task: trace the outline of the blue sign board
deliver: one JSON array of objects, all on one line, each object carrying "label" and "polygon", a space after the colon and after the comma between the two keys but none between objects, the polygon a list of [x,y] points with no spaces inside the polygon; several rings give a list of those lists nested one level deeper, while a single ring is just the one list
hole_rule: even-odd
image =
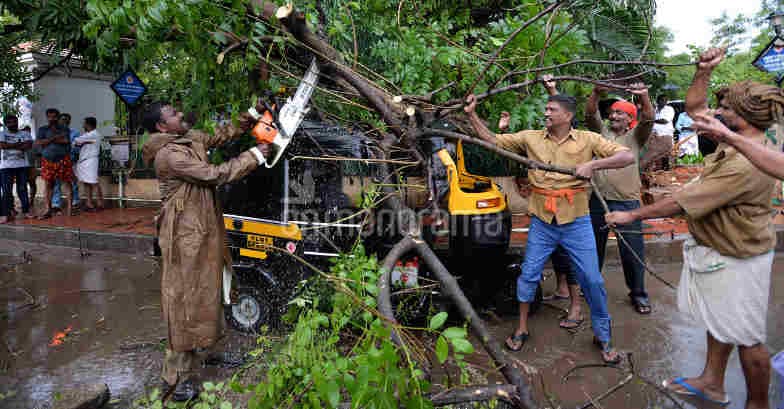
[{"label": "blue sign board", "polygon": [[757,56],[753,63],[753,65],[763,71],[774,73],[784,72],[784,47],[778,47],[774,46],[775,40],[767,46],[765,50]]},{"label": "blue sign board", "polygon": [[127,105],[134,105],[146,93],[147,88],[144,84],[136,75],[132,70],[128,70],[120,75],[120,77],[111,84],[111,88]]}]

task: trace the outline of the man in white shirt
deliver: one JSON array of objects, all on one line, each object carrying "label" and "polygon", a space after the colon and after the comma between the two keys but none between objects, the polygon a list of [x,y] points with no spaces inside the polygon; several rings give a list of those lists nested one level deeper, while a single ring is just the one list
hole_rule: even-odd
[{"label": "man in white shirt", "polygon": [[676,124],[676,128],[679,133],[678,143],[679,147],[678,152],[678,157],[682,157],[686,155],[694,155],[699,153],[699,141],[698,137],[691,127],[693,121],[687,112],[682,112],[678,117]]},{"label": "man in white shirt", "polygon": [[[97,124],[96,118],[92,117],[87,117],[84,121],[84,127],[85,133],[73,140],[74,145],[80,148],[78,160],[74,169],[74,172],[79,182],[83,183],[86,194],[86,211],[94,211],[104,207],[102,190],[98,179],[100,147],[101,137],[96,128]],[[94,188],[96,190],[97,208],[94,204],[92,196]]]},{"label": "man in white shirt", "polygon": [[668,135],[672,136],[674,133],[674,128],[673,123],[675,116],[675,111],[673,107],[668,104],[668,98],[664,95],[659,95],[657,98],[656,117],[653,132],[659,135]]},{"label": "man in white shirt", "polygon": [[668,102],[666,95],[659,95],[656,100],[656,115],[652,131],[647,144],[645,145],[639,167],[641,172],[646,172],[669,169],[670,157],[673,146],[673,141],[674,129],[673,122],[675,115],[675,111],[673,107],[667,104]]},{"label": "man in white shirt", "polygon": [[14,197],[12,191],[12,187],[15,180],[17,194],[22,205],[22,211],[26,218],[31,218],[29,198],[27,191],[27,179],[29,163],[25,152],[32,148],[32,138],[29,132],[18,130],[18,118],[13,115],[6,115],[3,121],[7,129],[0,134],[0,181],[2,181],[2,195],[0,195],[0,223],[6,223],[14,207]]}]

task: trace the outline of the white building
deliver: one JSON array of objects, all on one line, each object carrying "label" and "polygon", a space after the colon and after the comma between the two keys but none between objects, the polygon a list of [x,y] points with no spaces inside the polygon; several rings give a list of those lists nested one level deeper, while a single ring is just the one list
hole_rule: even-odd
[{"label": "white building", "polygon": [[[47,125],[45,110],[49,108],[56,108],[62,113],[68,113],[72,116],[71,127],[82,131],[83,118],[92,116],[96,118],[99,130],[103,136],[113,136],[117,133],[114,122],[116,97],[110,86],[114,79],[111,75],[95,73],[82,67],[82,61],[77,57],[71,57],[67,63],[53,69],[32,85],[37,98],[33,103],[23,100],[19,101],[20,119],[20,128],[29,125],[34,137],[38,127]],[[37,75],[43,72],[64,58],[65,54],[53,56],[52,51],[35,42],[19,44],[20,61],[30,71]]]}]

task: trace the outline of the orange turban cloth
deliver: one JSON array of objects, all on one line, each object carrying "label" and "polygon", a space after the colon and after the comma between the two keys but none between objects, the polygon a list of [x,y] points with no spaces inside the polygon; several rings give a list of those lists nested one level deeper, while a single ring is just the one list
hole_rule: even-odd
[{"label": "orange turban cloth", "polygon": [[629,126],[630,129],[634,128],[638,124],[637,117],[637,110],[636,106],[632,103],[624,100],[619,100],[612,104],[611,107],[612,110],[618,110],[626,113],[630,116],[631,120]]}]

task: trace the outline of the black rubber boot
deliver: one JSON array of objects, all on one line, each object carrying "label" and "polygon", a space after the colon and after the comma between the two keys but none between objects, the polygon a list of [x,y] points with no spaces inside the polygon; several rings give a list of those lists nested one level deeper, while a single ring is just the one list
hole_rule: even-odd
[{"label": "black rubber boot", "polygon": [[188,379],[178,383],[173,393],[172,392],[171,400],[178,402],[182,402],[191,400],[195,400],[199,395],[200,391],[200,386],[197,382],[192,379]]}]

